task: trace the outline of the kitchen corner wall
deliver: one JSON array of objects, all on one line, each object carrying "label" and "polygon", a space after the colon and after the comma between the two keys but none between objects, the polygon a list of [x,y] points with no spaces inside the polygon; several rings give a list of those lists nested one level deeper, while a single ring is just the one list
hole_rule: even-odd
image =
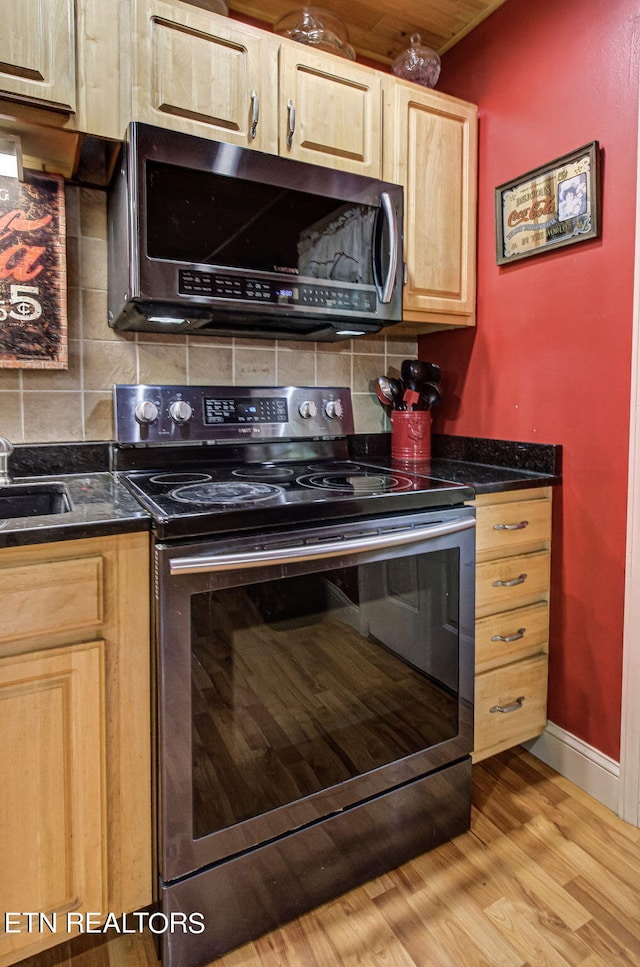
[{"label": "kitchen corner wall", "polygon": [[390,427],[373,391],[373,381],[378,374],[398,371],[402,358],[416,356],[416,339],[379,335],[346,342],[319,343],[147,334],[123,334],[114,332],[107,324],[107,242],[106,193],[96,190],[67,185],[66,194],[69,368],[65,371],[0,370],[0,434],[15,443],[31,443],[109,440],[113,438],[111,389],[114,383],[160,383],[240,385],[303,385],[350,386],[353,396],[356,432],[377,432]]}]

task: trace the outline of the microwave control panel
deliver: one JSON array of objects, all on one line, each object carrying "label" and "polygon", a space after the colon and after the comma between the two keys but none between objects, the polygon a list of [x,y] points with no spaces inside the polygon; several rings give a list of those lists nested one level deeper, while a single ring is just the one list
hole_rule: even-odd
[{"label": "microwave control panel", "polygon": [[207,298],[248,302],[254,305],[258,303],[284,306],[288,305],[321,310],[333,309],[344,312],[375,313],[377,309],[377,297],[374,287],[352,284],[335,284],[320,279],[316,282],[302,281],[293,276],[290,280],[278,280],[256,276],[244,276],[204,271],[180,270],[178,289],[180,295]]}]

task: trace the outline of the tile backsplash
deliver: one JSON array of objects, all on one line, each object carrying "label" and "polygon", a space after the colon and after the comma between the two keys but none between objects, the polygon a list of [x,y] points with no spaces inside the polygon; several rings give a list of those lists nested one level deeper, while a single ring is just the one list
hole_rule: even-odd
[{"label": "tile backsplash", "polygon": [[314,343],[190,336],[116,333],[107,324],[107,227],[105,191],[67,185],[66,196],[69,368],[62,371],[0,369],[0,434],[15,443],[34,443],[109,440],[113,438],[111,389],[114,383],[163,383],[241,385],[323,385],[350,386],[353,395],[356,433],[376,432],[390,428],[373,390],[373,378],[382,373],[399,371],[402,358],[416,356],[416,339],[381,334],[338,343]]}]

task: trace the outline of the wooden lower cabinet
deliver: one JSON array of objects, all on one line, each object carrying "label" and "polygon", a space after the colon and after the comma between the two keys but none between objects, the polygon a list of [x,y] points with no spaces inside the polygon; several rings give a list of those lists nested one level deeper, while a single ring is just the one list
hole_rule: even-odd
[{"label": "wooden lower cabinet", "polygon": [[94,925],[110,913],[118,916],[147,905],[152,899],[151,848],[151,759],[148,535],[134,534],[0,550],[0,607],[4,616],[0,636],[0,827],[3,832],[3,872],[0,881],[0,965],[8,965],[76,935],[77,928],[67,932],[68,919],[91,913]]},{"label": "wooden lower cabinet", "polygon": [[551,528],[551,487],[478,496],[476,500],[477,531],[475,701],[473,762],[540,735],[546,724]]}]

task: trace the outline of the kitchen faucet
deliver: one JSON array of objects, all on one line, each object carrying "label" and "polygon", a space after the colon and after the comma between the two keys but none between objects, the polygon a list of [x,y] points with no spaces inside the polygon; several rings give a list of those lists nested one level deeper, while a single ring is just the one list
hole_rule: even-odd
[{"label": "kitchen faucet", "polygon": [[8,439],[0,436],[0,486],[12,483],[11,482],[11,477],[9,473],[9,458],[15,448]]}]

